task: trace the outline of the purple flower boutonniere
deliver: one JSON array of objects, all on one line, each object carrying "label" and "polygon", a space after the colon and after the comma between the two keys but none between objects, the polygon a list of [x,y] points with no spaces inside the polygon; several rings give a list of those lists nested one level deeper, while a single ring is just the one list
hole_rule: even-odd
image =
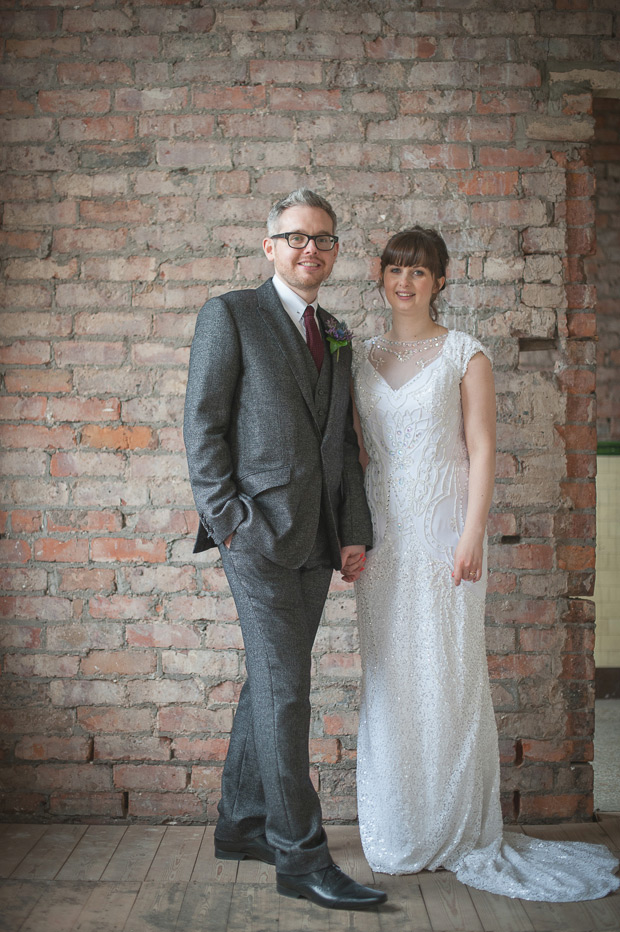
[{"label": "purple flower boutonniere", "polygon": [[339,326],[335,321],[331,321],[326,328],[326,337],[329,343],[331,355],[336,353],[336,361],[338,361],[340,348],[350,344],[353,337],[353,332],[349,329],[343,326]]}]

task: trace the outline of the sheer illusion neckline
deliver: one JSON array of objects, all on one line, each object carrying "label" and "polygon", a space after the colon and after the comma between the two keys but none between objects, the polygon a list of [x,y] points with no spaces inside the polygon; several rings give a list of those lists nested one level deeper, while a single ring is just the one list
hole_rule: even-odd
[{"label": "sheer illusion neckline", "polygon": [[[377,380],[386,385],[390,392],[397,394],[416,380],[434,363],[442,356],[447,342],[452,331],[448,331],[443,337],[440,344],[429,346],[427,351],[416,358],[411,358],[405,362],[397,361],[384,351],[382,352],[380,345],[374,342],[376,338],[370,339],[365,359],[371,368]],[[399,379],[388,379],[389,374],[400,375]]]}]

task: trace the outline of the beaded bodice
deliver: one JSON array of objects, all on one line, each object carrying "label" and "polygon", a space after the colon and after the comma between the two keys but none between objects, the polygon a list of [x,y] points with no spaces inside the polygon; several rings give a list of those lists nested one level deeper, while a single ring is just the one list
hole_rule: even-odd
[{"label": "beaded bodice", "polygon": [[373,522],[376,547],[388,536],[398,536],[400,549],[420,539],[433,558],[445,562],[450,559],[463,527],[467,500],[468,460],[464,437],[460,399],[460,382],[470,356],[485,349],[475,339],[457,331],[450,331],[422,361],[416,360],[409,363],[409,378],[396,388],[391,387],[376,366],[376,349],[373,339],[356,348],[354,363],[355,397],[363,427],[364,442],[369,458],[366,476],[366,486]]}]

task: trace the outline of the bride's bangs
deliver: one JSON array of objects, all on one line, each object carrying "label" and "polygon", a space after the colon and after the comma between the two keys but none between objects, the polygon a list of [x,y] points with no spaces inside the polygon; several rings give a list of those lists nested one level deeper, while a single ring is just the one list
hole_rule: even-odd
[{"label": "bride's bangs", "polygon": [[429,237],[418,231],[404,231],[392,237],[386,246],[382,258],[382,272],[390,265],[402,267],[423,267],[429,269],[435,279],[442,277],[445,273],[442,269],[442,264],[437,252],[437,246]]}]

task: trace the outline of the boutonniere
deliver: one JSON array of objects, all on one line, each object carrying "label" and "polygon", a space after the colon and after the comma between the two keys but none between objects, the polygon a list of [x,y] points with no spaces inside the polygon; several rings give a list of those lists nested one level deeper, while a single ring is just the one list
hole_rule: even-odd
[{"label": "boutonniere", "polygon": [[353,332],[349,329],[343,326],[339,326],[335,320],[331,320],[326,327],[326,335],[330,348],[330,354],[336,353],[336,361],[339,361],[339,352],[341,348],[350,344],[353,337]]}]

